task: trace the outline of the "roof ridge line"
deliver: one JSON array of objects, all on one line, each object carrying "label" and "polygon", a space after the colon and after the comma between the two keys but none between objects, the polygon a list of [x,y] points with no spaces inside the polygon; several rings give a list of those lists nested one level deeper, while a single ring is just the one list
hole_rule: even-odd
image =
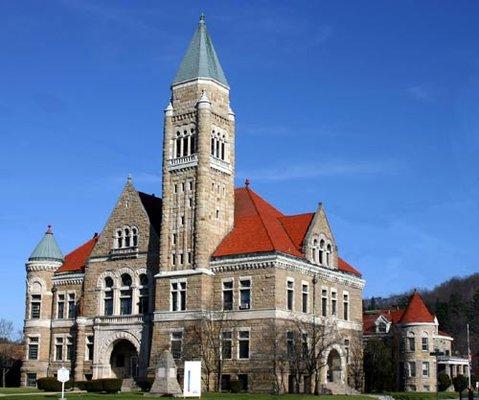
[{"label": "roof ridge line", "polygon": [[274,251],[276,250],[275,247],[274,242],[266,225],[261,213],[259,211],[255,201],[251,195],[251,193],[249,187],[247,187],[245,188],[252,202],[265,230],[269,240],[272,246]]}]

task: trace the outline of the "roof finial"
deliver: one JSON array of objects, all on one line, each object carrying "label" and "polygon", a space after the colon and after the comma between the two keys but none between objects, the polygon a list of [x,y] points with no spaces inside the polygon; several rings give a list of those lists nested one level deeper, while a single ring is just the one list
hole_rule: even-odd
[{"label": "roof finial", "polygon": [[48,224],[46,234],[50,234],[54,233],[52,231],[52,227],[53,226],[49,225]]},{"label": "roof finial", "polygon": [[205,24],[205,14],[202,12],[201,11],[199,22],[201,24]]},{"label": "roof finial", "polygon": [[132,183],[132,175],[130,172],[127,177],[127,183],[130,184]]},{"label": "roof finial", "polygon": [[246,188],[248,188],[250,184],[250,180],[247,178],[246,177],[245,184]]}]

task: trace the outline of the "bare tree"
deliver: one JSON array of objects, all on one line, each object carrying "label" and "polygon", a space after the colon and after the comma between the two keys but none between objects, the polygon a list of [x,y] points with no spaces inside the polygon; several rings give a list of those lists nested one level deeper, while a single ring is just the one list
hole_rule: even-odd
[{"label": "bare tree", "polygon": [[221,392],[221,379],[223,363],[222,350],[222,333],[227,329],[233,328],[226,312],[222,311],[205,311],[196,325],[192,328],[191,345],[189,348],[189,353],[195,353],[202,360],[205,373],[204,379],[207,392],[210,391],[212,378],[215,374],[215,389]]},{"label": "bare tree", "polygon": [[327,364],[327,353],[333,346],[341,343],[341,338],[335,320],[324,318],[313,318],[313,319],[298,317],[293,320],[291,326],[294,336],[294,347],[292,353],[290,350],[290,364],[293,368],[296,384],[296,391],[299,391],[299,384],[301,375],[304,376],[306,382],[310,382],[306,385],[306,391],[309,390],[312,382],[314,379],[314,393],[319,395],[320,377],[320,372]]},{"label": "bare tree", "polygon": [[363,391],[364,379],[364,370],[363,366],[364,360],[362,340],[360,338],[356,338],[351,341],[350,347],[350,351],[349,355],[350,361],[348,370],[349,372],[350,384],[358,391]]},{"label": "bare tree", "polygon": [[288,370],[289,360],[286,345],[286,330],[280,326],[277,320],[272,319],[267,322],[262,339],[263,347],[265,353],[264,355],[266,359],[269,359],[270,371],[272,378],[272,393],[279,394],[286,391],[286,385],[284,381],[284,377]]},{"label": "bare tree", "polygon": [[6,385],[6,376],[15,363],[15,361],[21,358],[22,347],[18,340],[13,339],[14,327],[12,322],[2,318],[0,321],[0,367],[2,375],[2,384],[4,388]]}]

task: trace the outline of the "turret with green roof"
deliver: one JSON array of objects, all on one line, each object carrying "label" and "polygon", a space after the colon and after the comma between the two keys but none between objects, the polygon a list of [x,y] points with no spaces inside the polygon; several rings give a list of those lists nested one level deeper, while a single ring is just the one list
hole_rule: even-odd
[{"label": "turret with green roof", "polygon": [[62,253],[55,239],[50,224],[46,231],[44,236],[35,248],[28,259],[28,261],[52,261],[63,262],[64,258]]}]

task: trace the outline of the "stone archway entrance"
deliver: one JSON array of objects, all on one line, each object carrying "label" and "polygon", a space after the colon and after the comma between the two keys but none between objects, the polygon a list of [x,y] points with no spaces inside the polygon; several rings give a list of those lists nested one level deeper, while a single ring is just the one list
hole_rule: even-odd
[{"label": "stone archway entrance", "polygon": [[120,339],[114,343],[110,358],[111,373],[114,377],[122,379],[131,378],[136,378],[138,374],[138,353],[134,345],[129,341],[125,339]]},{"label": "stone archway entrance", "polygon": [[327,363],[327,382],[342,383],[342,377],[341,358],[339,352],[333,348],[330,352],[328,356]]}]

